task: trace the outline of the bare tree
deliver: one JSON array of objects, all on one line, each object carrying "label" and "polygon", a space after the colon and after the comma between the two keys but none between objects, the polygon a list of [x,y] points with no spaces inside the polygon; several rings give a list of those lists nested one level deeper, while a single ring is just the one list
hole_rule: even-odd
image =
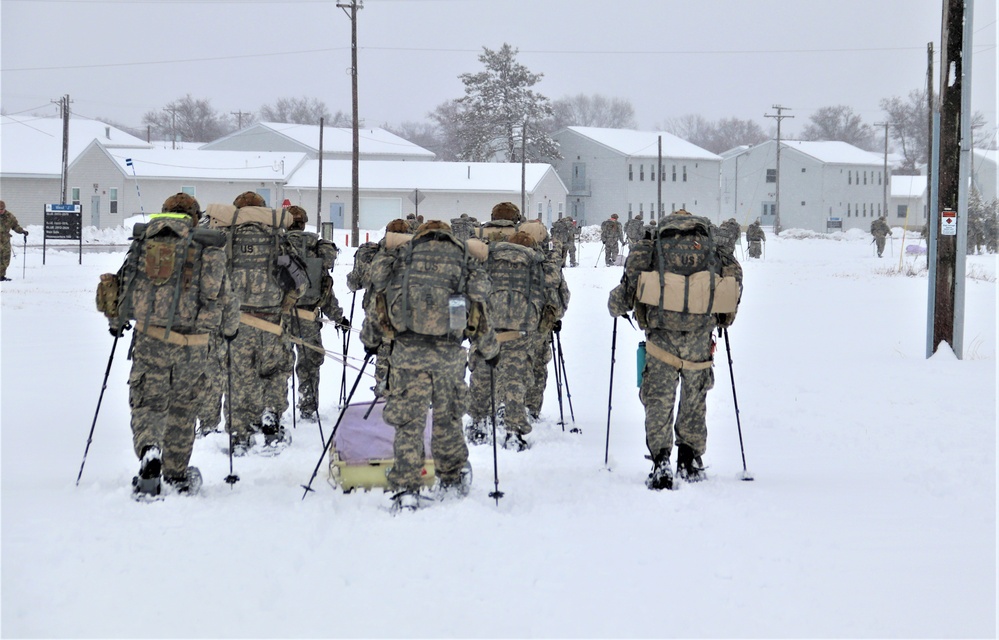
[{"label": "bare tree", "polygon": [[454,160],[454,157],[445,157],[447,151],[441,136],[439,127],[431,122],[419,122],[407,121],[397,125],[382,124],[382,128],[408,141],[435,153],[438,160]]},{"label": "bare tree", "polygon": [[552,121],[552,131],[557,131],[568,126],[582,126],[627,129],[637,128],[633,107],[629,101],[616,98],[609,98],[599,94],[588,95],[584,94],[560,98],[552,103],[554,117]]},{"label": "bare tree", "polygon": [[351,117],[339,110],[334,117],[324,102],[314,98],[302,98],[279,98],[272,104],[261,106],[259,112],[261,120],[272,122],[309,125],[318,125],[322,117],[326,126],[341,127],[352,127]]},{"label": "bare tree", "polygon": [[456,161],[461,159],[462,141],[460,132],[461,126],[460,112],[461,108],[459,101],[455,99],[443,103],[427,116],[435,123],[435,132],[437,139],[437,147],[432,149],[437,155],[438,159],[448,161]]},{"label": "bare tree", "polygon": [[[906,99],[896,96],[880,100],[880,105],[891,125],[889,132],[890,138],[898,145],[895,149],[903,155],[903,164],[896,174],[917,174],[919,165],[928,164],[930,147],[928,120],[928,109],[925,89],[911,90]],[[991,135],[985,127],[986,121],[985,116],[980,112],[975,112],[972,116],[971,127],[975,137],[974,146],[986,146]]]},{"label": "bare tree", "polygon": [[821,107],[813,112],[801,134],[801,139],[817,141],[843,141],[862,149],[870,151],[878,150],[873,128],[869,125],[864,123],[861,117],[849,107],[844,105]]},{"label": "bare tree", "polygon": [[662,129],[702,148],[717,154],[741,145],[753,145],[770,139],[760,126],[753,121],[736,118],[724,118],[712,123],[699,114],[689,114],[682,116],[668,119],[661,125]]},{"label": "bare tree", "polygon": [[152,135],[159,139],[193,142],[208,142],[234,131],[236,127],[228,115],[217,112],[211,105],[209,99],[195,99],[188,93],[186,96],[168,104],[161,110],[147,112],[143,117],[143,124],[152,127]]}]

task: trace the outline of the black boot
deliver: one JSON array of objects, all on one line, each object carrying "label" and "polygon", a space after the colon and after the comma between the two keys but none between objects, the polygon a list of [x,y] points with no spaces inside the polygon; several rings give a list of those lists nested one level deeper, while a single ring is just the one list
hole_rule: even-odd
[{"label": "black boot", "polygon": [[200,490],[203,480],[199,469],[193,466],[189,466],[184,473],[177,475],[165,475],[163,478],[164,483],[171,489],[178,494],[190,496],[196,495]]},{"label": "black boot", "polygon": [[160,449],[155,446],[145,446],[143,450],[140,462],[140,469],[138,475],[132,478],[133,496],[137,499],[145,499],[154,498],[161,493],[161,476],[162,462]]},{"label": "black boot", "polygon": [[677,476],[687,482],[697,482],[707,479],[704,471],[704,467],[700,456],[695,456],[692,448],[685,444],[678,444]]},{"label": "black boot", "polygon": [[673,475],[670,460],[670,451],[663,449],[658,452],[653,459],[653,468],[646,482],[647,487],[651,490],[659,491],[664,489],[669,490],[673,490]]}]

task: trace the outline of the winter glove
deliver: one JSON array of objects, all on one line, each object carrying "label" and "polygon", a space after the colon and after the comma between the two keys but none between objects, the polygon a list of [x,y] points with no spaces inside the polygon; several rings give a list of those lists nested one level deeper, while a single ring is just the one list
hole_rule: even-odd
[{"label": "winter glove", "polygon": [[26,230],[25,230],[22,232],[24,237],[27,238],[27,237],[29,234],[30,233]]},{"label": "winter glove", "polygon": [[364,350],[366,355],[371,356],[375,356],[378,350],[378,346],[372,346],[364,345]]},{"label": "winter glove", "polygon": [[131,329],[131,325],[126,321],[120,325],[112,324],[109,328],[109,332],[113,337],[118,338],[122,337],[127,330]]},{"label": "winter glove", "polygon": [[351,326],[349,319],[345,317],[341,317],[335,324],[336,328],[342,331],[348,331]]},{"label": "winter glove", "polygon": [[556,320],[553,326],[553,331],[556,333],[560,333],[560,332],[562,328],[562,323],[561,319],[557,320]]},{"label": "winter glove", "polygon": [[720,329],[725,329],[732,325],[734,321],[735,317],[735,313],[725,313],[723,314],[715,314],[717,324]]},{"label": "winter glove", "polygon": [[223,336],[227,343],[230,344],[234,341],[238,334],[238,330],[230,334],[223,334]]},{"label": "winter glove", "polygon": [[500,354],[498,353],[491,358],[486,359],[485,361],[491,368],[495,368],[498,364],[500,358]]}]

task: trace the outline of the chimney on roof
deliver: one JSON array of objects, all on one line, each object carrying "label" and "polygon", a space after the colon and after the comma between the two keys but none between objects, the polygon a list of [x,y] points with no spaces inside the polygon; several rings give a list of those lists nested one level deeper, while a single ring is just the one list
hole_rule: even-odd
[{"label": "chimney on roof", "polygon": [[110,126],[106,126],[105,129],[105,134],[107,139],[109,139],[111,138],[110,133],[111,128]]}]

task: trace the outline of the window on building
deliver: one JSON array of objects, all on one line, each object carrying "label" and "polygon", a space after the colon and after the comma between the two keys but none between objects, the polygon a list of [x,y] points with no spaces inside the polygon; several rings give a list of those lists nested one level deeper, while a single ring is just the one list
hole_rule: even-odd
[{"label": "window on building", "polygon": [[632,217],[633,207],[632,203],[629,203],[628,206],[628,218],[630,219]]},{"label": "window on building", "polygon": [[181,188],[181,192],[196,198],[196,187],[192,186],[184,186]]},{"label": "window on building", "polygon": [[766,183],[776,183],[776,169],[766,169]]},{"label": "window on building", "polygon": [[878,185],[882,185],[882,172],[878,172]]},{"label": "window on building", "polygon": [[79,205],[81,202],[80,198],[81,190],[80,188],[71,188],[71,204]]},{"label": "window on building", "polygon": [[655,165],[650,165],[650,181],[655,181],[656,179],[656,170]]},{"label": "window on building", "polygon": [[639,175],[640,177],[640,181],[644,181],[645,176],[644,165],[645,164],[641,164],[640,167],[640,171]]},{"label": "window on building", "polygon": [[629,181],[633,181],[633,167],[630,163],[628,169],[628,179]]},{"label": "window on building", "polygon": [[684,165],[682,168],[682,181],[685,182],[687,181],[687,167]]},{"label": "window on building", "polygon": [[676,182],[677,175],[676,172],[676,165],[672,165],[672,182]]},{"label": "window on building", "polygon": [[851,206],[849,203],[847,206],[847,217],[851,217],[852,213],[850,212],[852,211]]},{"label": "window on building", "polygon": [[543,214],[543,203],[538,202],[538,209],[537,214],[538,212],[538,218],[542,218]]},{"label": "window on building", "polygon": [[867,171],[863,172],[863,184],[866,185],[867,183]]},{"label": "window on building", "polygon": [[806,201],[801,201],[801,206],[805,206],[806,205]]},{"label": "window on building", "polygon": [[804,167],[802,167],[801,170],[802,173],[805,173],[806,172],[806,168]]},{"label": "window on building", "polygon": [[673,202],[672,204],[671,202],[671,207],[670,211],[672,212],[677,210],[676,207],[675,202]]},{"label": "window on building", "polygon": [[897,217],[902,218],[906,218],[908,213],[908,205],[903,204],[897,206]]},{"label": "window on building", "polygon": [[559,218],[563,217],[564,205],[565,204],[560,202],[559,204],[558,202],[558,216]]},{"label": "window on building", "polygon": [[863,217],[867,217],[867,206],[865,202],[863,205]]},{"label": "window on building", "polygon": [[638,214],[641,215],[643,214],[643,203],[639,203],[639,207]]},{"label": "window on building", "polygon": [[118,188],[109,188],[109,199],[110,213],[114,214],[118,213]]}]

